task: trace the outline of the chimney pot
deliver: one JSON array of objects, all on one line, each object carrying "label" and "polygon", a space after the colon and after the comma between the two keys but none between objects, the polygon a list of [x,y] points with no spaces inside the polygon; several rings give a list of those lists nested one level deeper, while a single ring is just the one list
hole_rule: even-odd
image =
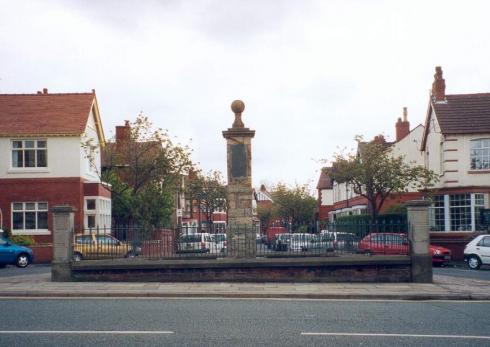
[{"label": "chimney pot", "polygon": [[39,95],[42,95],[42,91],[37,91],[38,96]]},{"label": "chimney pot", "polygon": [[47,88],[43,88],[43,94],[48,94],[48,89]]}]

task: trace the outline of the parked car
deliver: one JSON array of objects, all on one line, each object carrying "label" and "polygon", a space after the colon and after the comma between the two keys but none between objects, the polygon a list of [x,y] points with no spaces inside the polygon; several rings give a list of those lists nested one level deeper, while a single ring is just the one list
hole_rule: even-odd
[{"label": "parked car", "polygon": [[351,233],[345,232],[338,232],[329,231],[321,233],[322,241],[328,246],[329,246],[335,250],[339,250],[350,251],[357,250],[358,246],[358,239],[356,235]]},{"label": "parked car", "polygon": [[8,238],[0,237],[0,267],[3,267],[8,264],[16,265],[17,267],[24,268],[33,262],[33,252],[30,248],[23,246],[17,245],[11,242]]},{"label": "parked car", "polygon": [[[406,234],[398,233],[372,233],[363,238],[359,243],[359,252],[369,255],[376,254],[396,254],[405,255],[409,253],[409,242]],[[433,245],[429,245],[429,252],[432,257],[432,263],[437,266],[445,264],[451,260],[451,252],[449,249],[439,246]]]},{"label": "parked car", "polygon": [[490,265],[490,235],[480,235],[471,241],[465,246],[464,253],[464,259],[467,263],[469,268],[475,270],[479,269],[483,265]]},{"label": "parked car", "polygon": [[267,243],[270,247],[271,246],[274,238],[276,238],[277,235],[287,233],[287,229],[285,227],[277,226],[269,226],[266,231]]},{"label": "parked car", "polygon": [[283,233],[275,235],[271,242],[271,248],[276,251],[288,251],[290,242],[290,239],[292,234],[288,233]]},{"label": "parked car", "polygon": [[194,234],[183,235],[178,239],[177,246],[177,253],[209,253],[215,246],[213,239],[209,233],[196,233]]},{"label": "parked car", "polygon": [[217,233],[219,234],[210,234],[213,243],[211,246],[210,252],[213,253],[224,253],[227,247],[227,245],[226,234],[222,233]]},{"label": "parked car", "polygon": [[306,251],[311,248],[311,244],[313,240],[315,235],[306,233],[293,233],[295,234],[291,234],[289,242],[289,249],[292,251]]},{"label": "parked car", "polygon": [[119,257],[134,257],[141,254],[141,247],[134,247],[125,242],[119,240],[113,236],[108,234],[79,234],[74,236],[73,255],[73,261],[80,261],[84,259],[95,259]]},{"label": "parked car", "polygon": [[434,266],[441,266],[447,264],[451,259],[451,255],[452,255],[450,250],[444,247],[435,245],[429,245],[429,250],[432,256],[432,262]]},{"label": "parked car", "polygon": [[408,254],[409,250],[409,243],[407,238],[405,234],[395,233],[370,233],[362,239],[359,243],[359,252],[367,255],[380,254]]}]

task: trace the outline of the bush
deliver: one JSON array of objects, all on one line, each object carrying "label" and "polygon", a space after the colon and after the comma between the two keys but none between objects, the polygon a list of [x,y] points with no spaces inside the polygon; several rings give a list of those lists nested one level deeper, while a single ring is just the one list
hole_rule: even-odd
[{"label": "bush", "polygon": [[9,240],[13,243],[23,246],[31,246],[35,244],[35,243],[34,239],[30,236],[26,235],[14,235],[9,237]]}]

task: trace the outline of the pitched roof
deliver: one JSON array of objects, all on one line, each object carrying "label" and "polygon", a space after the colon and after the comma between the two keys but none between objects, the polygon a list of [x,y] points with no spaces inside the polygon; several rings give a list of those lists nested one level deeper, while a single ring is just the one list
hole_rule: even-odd
[{"label": "pitched roof", "polygon": [[332,169],[330,168],[324,168],[323,170],[322,168],[320,175],[319,180],[317,184],[317,189],[331,189],[333,188],[333,184],[332,180],[328,174],[326,173]]},{"label": "pitched roof", "polygon": [[469,134],[490,133],[490,93],[479,93],[477,94],[468,94],[446,95],[446,102],[433,102],[431,103],[436,115],[442,134]]},{"label": "pitched roof", "polygon": [[0,94],[0,136],[80,136],[85,130],[90,112],[94,106],[95,120],[101,143],[105,141],[100,120],[96,99],[95,92],[87,93],[48,94],[46,89],[45,93],[31,94]]}]

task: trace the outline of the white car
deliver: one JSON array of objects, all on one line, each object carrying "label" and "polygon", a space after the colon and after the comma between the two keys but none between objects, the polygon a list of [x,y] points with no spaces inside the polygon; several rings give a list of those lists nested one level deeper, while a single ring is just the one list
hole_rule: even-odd
[{"label": "white car", "polygon": [[479,269],[481,265],[490,265],[490,235],[480,235],[467,244],[464,250],[464,258],[467,263],[469,268],[475,270]]},{"label": "white car", "polygon": [[291,235],[290,243],[288,248],[292,251],[307,251],[311,246],[311,241],[313,240],[314,236],[313,234],[301,233],[295,233]]},{"label": "white car", "polygon": [[227,247],[226,234],[222,233],[217,233],[219,234],[211,234],[211,240],[214,242],[212,243],[210,252],[213,253],[224,253]]}]

